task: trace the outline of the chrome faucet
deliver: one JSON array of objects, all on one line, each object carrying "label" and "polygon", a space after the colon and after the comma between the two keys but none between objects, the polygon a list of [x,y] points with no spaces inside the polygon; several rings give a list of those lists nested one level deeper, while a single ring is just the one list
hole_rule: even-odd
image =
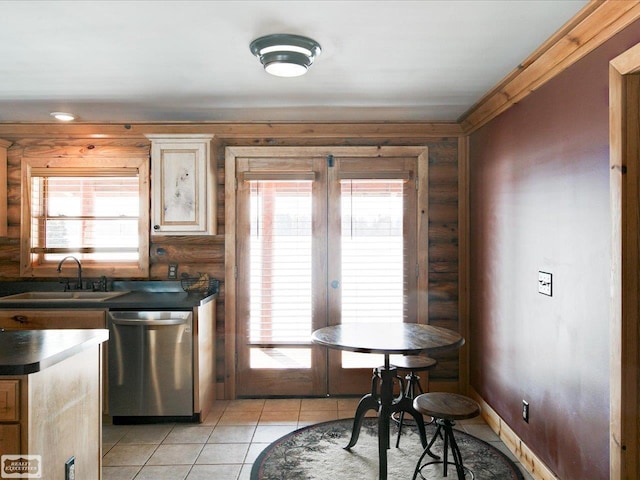
[{"label": "chrome faucet", "polygon": [[80,290],[82,290],[83,287],[82,282],[82,268],[81,263],[76,257],[72,256],[65,256],[59,263],[57,267],[57,273],[61,273],[62,269],[62,265],[65,261],[69,259],[74,260],[77,264],[78,269],[77,284],[75,289]]}]

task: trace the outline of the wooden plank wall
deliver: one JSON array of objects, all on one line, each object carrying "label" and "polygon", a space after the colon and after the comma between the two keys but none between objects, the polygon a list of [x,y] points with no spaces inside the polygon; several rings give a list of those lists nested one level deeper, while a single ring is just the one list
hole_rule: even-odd
[{"label": "wooden plank wall", "polygon": [[[212,153],[217,163],[217,214],[218,236],[152,236],[150,244],[150,280],[166,280],[168,264],[176,262],[179,266],[178,274],[186,273],[206,272],[222,281],[220,295],[217,304],[217,371],[218,391],[222,392],[225,375],[224,354],[224,247],[224,150],[226,146],[255,145],[285,146],[290,145],[426,145],[429,149],[429,313],[430,323],[460,331],[458,306],[458,136],[437,136],[421,139],[414,135],[406,138],[377,136],[364,137],[300,135],[277,138],[252,137],[244,132],[242,136],[221,136],[214,139]],[[150,145],[148,140],[135,132],[131,137],[115,138],[69,138],[65,136],[1,136],[13,143],[8,152],[8,236],[0,239],[0,281],[19,281],[20,171],[22,156],[61,156],[82,158],[88,156],[149,155]],[[450,386],[451,391],[457,389],[459,361],[457,352],[438,355],[439,365],[430,375],[430,382]],[[205,127],[197,132],[209,133]]]}]

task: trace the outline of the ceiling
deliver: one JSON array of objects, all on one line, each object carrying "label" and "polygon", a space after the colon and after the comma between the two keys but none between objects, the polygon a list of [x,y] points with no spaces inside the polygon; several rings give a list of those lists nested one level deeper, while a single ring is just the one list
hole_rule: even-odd
[{"label": "ceiling", "polygon": [[[53,122],[50,111],[68,111],[78,115],[78,122],[106,122],[307,121],[316,122],[455,121],[584,6],[588,0],[310,1],[6,1],[2,2],[2,24],[0,34],[0,122]],[[322,45],[322,53],[305,77],[280,78],[267,75],[249,49],[251,40],[268,33],[292,33],[312,37]]]}]

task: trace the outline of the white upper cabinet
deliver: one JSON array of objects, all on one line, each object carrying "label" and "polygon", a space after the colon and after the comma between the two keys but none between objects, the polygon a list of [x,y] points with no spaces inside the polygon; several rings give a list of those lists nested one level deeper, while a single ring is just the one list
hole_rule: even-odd
[{"label": "white upper cabinet", "polygon": [[146,135],[151,141],[151,235],[216,235],[216,206],[215,163],[211,157],[211,140],[214,135],[188,134],[178,134],[174,135],[164,134]]}]

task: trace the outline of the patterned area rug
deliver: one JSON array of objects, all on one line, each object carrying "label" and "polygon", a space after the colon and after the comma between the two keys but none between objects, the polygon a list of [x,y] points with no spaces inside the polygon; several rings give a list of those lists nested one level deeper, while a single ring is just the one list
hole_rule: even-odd
[{"label": "patterned area rug", "polygon": [[[299,429],[275,441],[264,450],[255,461],[251,473],[251,480],[315,480],[378,479],[377,422],[376,418],[366,418],[357,444],[349,451],[343,449],[350,437],[353,419],[347,419],[321,423]],[[473,436],[456,430],[456,439],[462,454],[464,465],[474,472],[476,480],[522,480],[523,476],[516,465],[496,448]],[[404,427],[399,449],[394,447],[398,428],[392,421],[391,430],[392,447],[388,451],[388,480],[410,480],[422,451],[417,428]],[[428,467],[422,470],[423,478],[430,480],[443,479],[458,480],[453,464],[449,468],[448,477],[443,477],[442,464]],[[431,450],[438,455],[442,454],[442,441],[436,441]],[[427,425],[427,439],[431,438],[436,426]]]}]

